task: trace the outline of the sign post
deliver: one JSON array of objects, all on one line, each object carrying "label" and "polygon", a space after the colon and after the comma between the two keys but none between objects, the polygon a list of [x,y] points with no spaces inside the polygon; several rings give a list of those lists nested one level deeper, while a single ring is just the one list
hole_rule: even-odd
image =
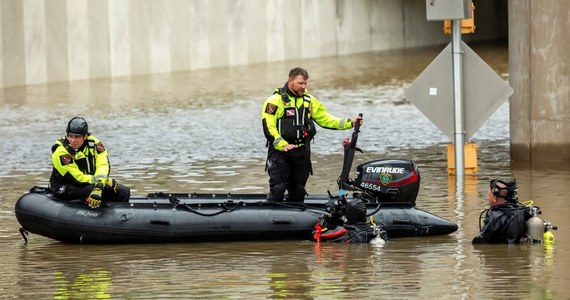
[{"label": "sign post", "polygon": [[452,22],[452,47],[453,59],[452,63],[453,67],[453,80],[454,102],[454,136],[455,158],[455,173],[456,185],[460,185],[463,186],[465,173],[464,146],[465,138],[464,121],[463,98],[463,78],[462,59],[463,53],[461,47],[461,20],[455,18]]},{"label": "sign post", "polygon": [[465,158],[464,149],[465,142],[499,107],[513,92],[512,88],[472,50],[461,40],[462,19],[470,18],[472,13],[472,5],[471,0],[426,0],[427,21],[437,20],[441,21],[452,20],[452,41],[416,79],[405,92],[405,96],[445,134],[454,142],[454,151],[455,177],[457,185],[463,187],[465,172]]}]

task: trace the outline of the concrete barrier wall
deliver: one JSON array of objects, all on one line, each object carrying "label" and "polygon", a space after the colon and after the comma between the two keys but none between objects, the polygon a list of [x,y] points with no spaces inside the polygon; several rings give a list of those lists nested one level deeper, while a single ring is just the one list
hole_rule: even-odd
[{"label": "concrete barrier wall", "polygon": [[570,161],[570,50],[570,39],[567,31],[570,23],[570,11],[568,7],[570,1],[566,0],[538,1],[526,0],[509,0],[509,61],[510,83],[515,91],[510,98],[510,115],[511,159],[515,161],[536,162],[549,162]]},{"label": "concrete barrier wall", "polygon": [[[0,33],[2,40],[0,47],[0,88],[51,82],[181,71],[287,60],[446,44],[451,38],[442,34],[442,22],[426,22],[425,2],[416,0],[163,0],[49,0],[0,0]],[[482,20],[481,34],[466,39],[495,39],[498,34],[492,20]],[[494,9],[481,6],[482,12],[487,14]]]}]

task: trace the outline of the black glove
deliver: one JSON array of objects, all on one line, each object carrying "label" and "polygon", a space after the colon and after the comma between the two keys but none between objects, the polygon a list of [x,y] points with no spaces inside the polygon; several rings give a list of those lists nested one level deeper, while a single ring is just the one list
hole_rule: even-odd
[{"label": "black glove", "polygon": [[323,228],[327,228],[329,223],[332,216],[330,213],[324,212],[321,216],[318,221],[318,224]]},{"label": "black glove", "polygon": [[117,184],[116,180],[109,178],[108,177],[106,182],[108,187],[109,187],[113,190],[115,194],[118,192],[118,182]]}]

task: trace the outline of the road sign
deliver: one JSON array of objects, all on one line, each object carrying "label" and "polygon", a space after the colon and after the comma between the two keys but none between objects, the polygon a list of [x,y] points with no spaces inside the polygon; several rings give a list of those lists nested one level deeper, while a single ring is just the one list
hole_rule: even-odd
[{"label": "road sign", "polygon": [[440,21],[452,19],[467,19],[471,18],[473,13],[472,10],[473,5],[472,0],[426,0],[426,15],[428,21],[440,20]]},{"label": "road sign", "polygon": [[[461,47],[464,52],[462,61],[463,65],[463,87],[464,127],[467,139],[475,133],[481,126],[500,106],[513,92],[513,89],[466,44],[461,41]],[[453,141],[454,133],[454,110],[451,42],[418,77],[406,91],[405,96],[448,137]]]}]

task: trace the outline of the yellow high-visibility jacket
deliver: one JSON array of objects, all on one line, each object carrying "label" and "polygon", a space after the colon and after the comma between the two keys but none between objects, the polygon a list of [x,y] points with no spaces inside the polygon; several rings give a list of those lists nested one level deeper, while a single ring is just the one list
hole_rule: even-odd
[{"label": "yellow high-visibility jacket", "polygon": [[73,184],[80,185],[93,184],[98,180],[105,182],[109,175],[110,169],[110,165],[105,147],[98,139],[90,135],[80,149],[76,152],[69,144],[65,137],[58,139],[52,149],[52,155],[53,169],[51,181],[52,186],[59,184]]},{"label": "yellow high-visibility jacket", "polygon": [[320,126],[324,128],[342,130],[352,128],[351,118],[344,119],[333,116],[327,112],[325,106],[305,90],[303,97],[292,96],[281,88],[275,90],[273,95],[266,99],[263,105],[261,117],[264,133],[270,144],[277,150],[282,151],[287,144],[293,144],[301,146],[310,141],[316,133],[315,122]]}]

